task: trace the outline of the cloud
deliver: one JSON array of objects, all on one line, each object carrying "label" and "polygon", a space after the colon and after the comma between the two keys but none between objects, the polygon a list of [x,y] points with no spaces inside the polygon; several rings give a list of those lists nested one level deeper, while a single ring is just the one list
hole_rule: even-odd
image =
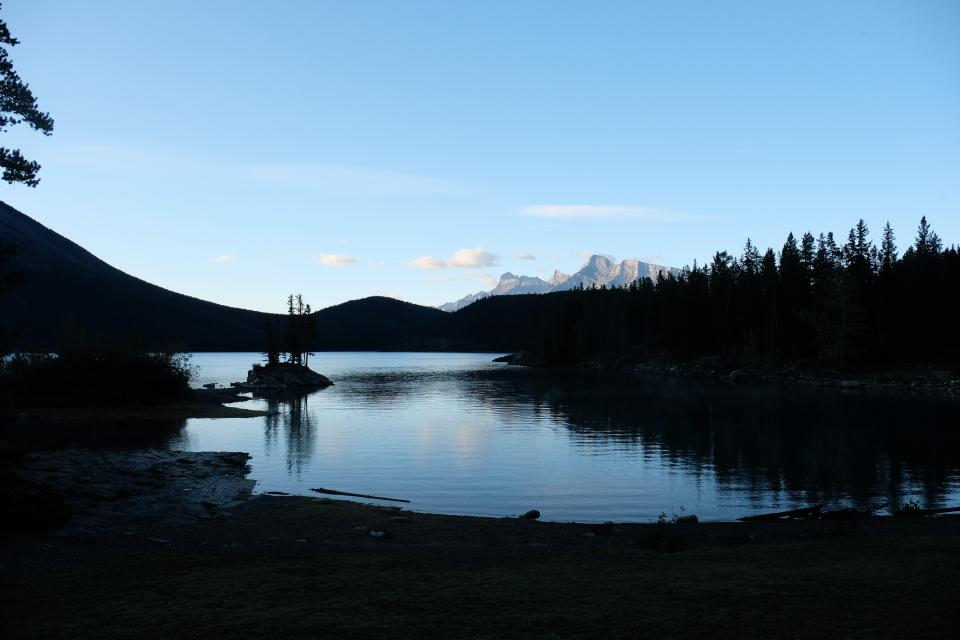
[{"label": "cloud", "polygon": [[375,261],[370,261],[367,263],[369,267],[375,268],[379,268],[384,266],[385,262],[381,260],[373,260]]},{"label": "cloud", "polygon": [[450,266],[456,268],[478,268],[491,266],[495,266],[498,262],[498,255],[485,251],[481,248],[463,249],[457,251],[450,262]]},{"label": "cloud", "polygon": [[481,247],[471,249],[461,249],[455,252],[452,258],[448,260],[439,259],[429,256],[421,256],[407,263],[410,268],[430,270],[452,268],[480,268],[494,266],[499,262],[499,255],[485,251]]},{"label": "cloud", "polygon": [[235,261],[239,257],[235,254],[226,254],[213,258],[211,261],[219,264],[223,264]]},{"label": "cloud", "polygon": [[514,259],[520,260],[533,261],[537,260],[537,258],[534,254],[515,252],[513,254]]},{"label": "cloud", "polygon": [[330,266],[339,268],[351,264],[355,263],[359,260],[354,256],[343,254],[322,253],[315,257],[315,262],[326,266]]},{"label": "cloud", "polygon": [[648,207],[617,205],[565,205],[547,204],[545,205],[531,205],[523,208],[522,213],[526,216],[554,219],[588,219],[627,218],[654,221],[677,221],[697,219],[701,216]]},{"label": "cloud", "polygon": [[428,256],[421,256],[407,263],[409,267],[417,269],[430,270],[447,268],[448,266],[447,262]]}]

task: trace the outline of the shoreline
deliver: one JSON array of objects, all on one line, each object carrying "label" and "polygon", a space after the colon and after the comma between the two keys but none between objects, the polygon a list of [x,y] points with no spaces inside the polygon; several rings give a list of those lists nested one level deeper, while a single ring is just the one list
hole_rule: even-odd
[{"label": "shoreline", "polygon": [[873,372],[846,373],[827,369],[813,369],[792,365],[776,368],[767,368],[729,365],[716,358],[703,358],[686,362],[653,359],[641,362],[630,362],[622,359],[614,361],[587,361],[571,364],[557,365],[529,360],[523,353],[513,353],[492,360],[514,366],[519,366],[548,371],[580,370],[611,374],[625,374],[641,377],[692,379],[731,384],[756,384],[801,385],[806,387],[837,388],[847,391],[891,391],[960,397],[960,376],[943,368],[886,369]]}]

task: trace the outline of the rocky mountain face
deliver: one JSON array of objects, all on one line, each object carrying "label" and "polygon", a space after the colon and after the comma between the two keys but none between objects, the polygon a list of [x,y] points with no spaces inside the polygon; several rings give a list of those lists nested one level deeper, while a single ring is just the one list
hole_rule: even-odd
[{"label": "rocky mountain face", "polygon": [[467,306],[477,300],[490,296],[523,294],[528,293],[545,293],[572,289],[582,285],[588,288],[594,285],[618,286],[627,285],[643,277],[647,277],[655,280],[660,272],[679,274],[680,270],[675,268],[643,262],[638,260],[624,260],[618,263],[603,255],[592,255],[585,265],[574,274],[569,275],[556,271],[549,280],[528,276],[518,276],[509,272],[503,274],[498,284],[494,289],[471,294],[459,300],[441,305],[440,310],[451,312]]}]

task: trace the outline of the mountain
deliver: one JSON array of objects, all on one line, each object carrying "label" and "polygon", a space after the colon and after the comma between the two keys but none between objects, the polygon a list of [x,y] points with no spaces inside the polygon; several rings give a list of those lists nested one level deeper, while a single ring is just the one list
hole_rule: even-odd
[{"label": "mountain", "polygon": [[511,295],[530,293],[545,293],[572,289],[582,285],[588,288],[594,285],[618,286],[627,285],[644,276],[655,280],[660,272],[679,274],[679,269],[644,262],[637,260],[624,260],[618,264],[604,255],[593,255],[580,270],[569,276],[558,271],[547,281],[538,277],[518,276],[508,272],[502,275],[498,284],[494,289],[471,294],[459,300],[441,305],[439,309],[450,312],[465,308],[477,300],[492,296]]},{"label": "mountain", "polygon": [[[190,351],[260,351],[268,318],[283,328],[285,316],[225,306],[167,290],[116,269],[73,242],[0,201],[0,241],[16,246],[17,255],[0,268],[22,272],[27,281],[0,298],[0,330],[14,333],[14,346],[21,350],[56,350],[66,320],[92,337],[116,338],[135,330],[146,348],[159,349],[175,346]],[[322,309],[315,313],[318,337],[313,350],[444,350],[512,351],[524,348],[532,329],[532,313],[526,313],[527,303],[518,300],[510,312],[491,304],[455,314],[384,297],[369,297]],[[278,299],[287,293],[278,287]]]}]

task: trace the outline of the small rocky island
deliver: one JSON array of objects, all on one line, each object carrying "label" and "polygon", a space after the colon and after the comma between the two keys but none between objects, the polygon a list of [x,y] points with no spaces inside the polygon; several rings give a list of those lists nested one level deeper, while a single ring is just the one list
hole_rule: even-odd
[{"label": "small rocky island", "polygon": [[264,365],[256,364],[248,371],[246,383],[234,383],[234,387],[275,390],[296,389],[300,390],[311,389],[320,389],[332,386],[333,382],[323,375],[312,370],[305,365],[287,362],[277,362]]}]

